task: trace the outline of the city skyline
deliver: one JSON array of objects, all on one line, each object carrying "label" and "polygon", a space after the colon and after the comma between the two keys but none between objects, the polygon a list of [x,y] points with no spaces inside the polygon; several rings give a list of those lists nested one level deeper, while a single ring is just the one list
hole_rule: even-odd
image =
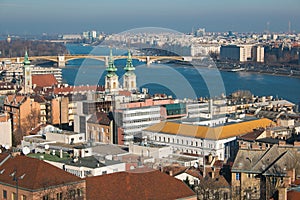
[{"label": "city skyline", "polygon": [[0,26],[2,34],[29,34],[52,33],[78,33],[83,31],[92,29],[112,33],[116,33],[139,27],[161,27],[173,29],[182,32],[191,32],[193,28],[205,27],[207,31],[217,32],[228,31],[230,30],[240,32],[262,32],[268,29],[271,32],[287,32],[289,29],[289,21],[291,25],[290,31],[300,31],[298,21],[300,17],[299,11],[300,3],[295,0],[281,1],[273,1],[269,0],[262,2],[257,0],[249,2],[242,2],[235,0],[231,0],[224,2],[214,1],[183,1],[177,0],[170,2],[165,0],[161,1],[155,0],[150,2],[146,2],[134,0],[124,1],[116,0],[109,2],[90,0],[88,4],[81,0],[71,1],[73,2],[55,0],[49,1],[39,1],[29,0],[25,2],[20,0],[9,1],[5,0],[0,3]]}]

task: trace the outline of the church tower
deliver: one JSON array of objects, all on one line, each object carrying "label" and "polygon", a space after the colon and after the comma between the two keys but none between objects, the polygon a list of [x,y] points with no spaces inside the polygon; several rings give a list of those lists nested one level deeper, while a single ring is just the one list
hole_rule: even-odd
[{"label": "church tower", "polygon": [[24,60],[23,65],[24,63],[23,70],[23,93],[26,94],[32,93],[32,83],[31,68],[30,63],[27,52],[26,50]]},{"label": "church tower", "polygon": [[112,53],[112,50],[110,50],[110,54],[108,66],[106,70],[107,72],[107,74],[105,78],[105,91],[108,92],[114,92],[119,90],[119,83],[117,74],[115,73],[117,70],[117,69],[114,64]]},{"label": "church tower", "polygon": [[123,88],[124,90],[133,91],[137,89],[136,86],[136,76],[134,72],[135,69],[132,63],[132,59],[130,51],[128,49],[128,56],[126,65],[124,69],[126,72],[123,77]]}]

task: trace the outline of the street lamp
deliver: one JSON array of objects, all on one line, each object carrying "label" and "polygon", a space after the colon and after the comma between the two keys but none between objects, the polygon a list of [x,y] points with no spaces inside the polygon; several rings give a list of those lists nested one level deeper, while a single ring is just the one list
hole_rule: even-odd
[{"label": "street lamp", "polygon": [[15,181],[16,185],[16,198],[13,200],[18,200],[18,181],[23,179],[24,178],[26,174],[24,174],[18,177],[16,175],[17,171],[15,168],[14,172],[9,176],[13,177],[13,181]]}]

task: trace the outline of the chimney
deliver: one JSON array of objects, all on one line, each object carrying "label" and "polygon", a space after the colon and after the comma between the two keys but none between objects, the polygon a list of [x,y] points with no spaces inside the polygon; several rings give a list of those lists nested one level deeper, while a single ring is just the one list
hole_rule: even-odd
[{"label": "chimney", "polygon": [[279,141],[279,146],[285,146],[286,145],[286,141]]},{"label": "chimney", "polygon": [[295,168],[292,169],[288,171],[287,172],[288,177],[289,177],[291,182],[294,182],[295,180],[296,175],[295,170]]},{"label": "chimney", "polygon": [[283,200],[287,200],[287,188],[285,187],[279,187],[278,190],[278,199]]},{"label": "chimney", "polygon": [[62,157],[63,159],[63,152],[61,148],[60,150],[60,155],[59,153],[61,159]]},{"label": "chimney", "polygon": [[173,170],[170,170],[169,173],[170,176],[173,176]]},{"label": "chimney", "polygon": [[[213,158],[212,154],[209,154],[208,157],[208,163],[211,163],[213,159]],[[204,157],[204,159],[205,159],[205,158]]]}]

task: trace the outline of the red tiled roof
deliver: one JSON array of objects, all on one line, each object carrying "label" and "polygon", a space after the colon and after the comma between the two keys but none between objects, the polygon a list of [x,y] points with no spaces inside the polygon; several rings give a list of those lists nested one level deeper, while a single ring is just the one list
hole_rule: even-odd
[{"label": "red tiled roof", "polygon": [[161,199],[159,200],[168,199],[176,199],[188,197],[194,197],[195,193],[186,185],[181,181],[159,171],[153,171],[149,172],[143,173],[138,173],[120,172],[101,176],[91,177],[86,178],[87,194],[87,199],[91,200],[106,199],[120,199],[124,200],[128,199]]},{"label": "red tiled roof", "polygon": [[1,115],[0,118],[0,122],[7,122],[9,118],[9,117],[6,113],[5,115]]},{"label": "red tiled roof", "polygon": [[244,140],[248,140],[253,141],[257,139],[265,130],[264,128],[258,128],[260,129],[256,129],[250,132],[245,134],[245,135],[240,136],[240,138]]},{"label": "red tiled roof", "polygon": [[92,123],[97,124],[105,125],[109,126],[111,121],[109,118],[109,117],[107,113],[97,112],[98,113],[94,114],[89,118],[88,123]]},{"label": "red tiled roof", "polygon": [[123,96],[127,96],[130,97],[131,96],[131,92],[129,91],[123,90],[125,91],[120,90],[122,91],[119,91],[119,95]]},{"label": "red tiled roof", "polygon": [[54,88],[53,91],[54,94],[66,94],[79,92],[96,91],[105,91],[105,88],[102,86],[96,85],[92,86],[88,86],[89,85],[85,86],[66,86]]},{"label": "red tiled roof", "polygon": [[187,169],[187,167],[181,166],[174,166],[170,165],[172,166],[167,166],[163,168],[163,172],[165,172],[165,173],[170,175],[175,176],[179,174],[184,173]]},{"label": "red tiled roof", "polygon": [[38,75],[32,75],[32,84],[40,87],[51,87],[58,84],[58,82],[53,74],[42,74]]},{"label": "red tiled roof", "polygon": [[28,133],[31,135],[35,135],[43,128],[47,126],[47,124],[40,124]]},{"label": "red tiled roof", "polygon": [[287,194],[287,199],[290,200],[299,200],[300,198],[300,192],[293,190],[292,191],[288,191]]},{"label": "red tiled roof", "polygon": [[26,96],[22,95],[17,95],[13,94],[15,95],[7,95],[7,96],[5,100],[5,104],[14,105],[14,106],[18,106],[18,104],[22,104],[27,98]]},{"label": "red tiled roof", "polygon": [[0,182],[10,185],[15,186],[15,182],[11,175],[15,170],[16,172],[15,176],[20,177],[24,174],[24,179],[19,179],[18,183],[20,187],[32,190],[43,189],[46,187],[55,186],[62,184],[74,183],[82,181],[84,180],[69,173],[43,161],[37,159],[24,156],[17,156],[9,159],[0,167],[0,171],[5,170],[0,176]]}]

